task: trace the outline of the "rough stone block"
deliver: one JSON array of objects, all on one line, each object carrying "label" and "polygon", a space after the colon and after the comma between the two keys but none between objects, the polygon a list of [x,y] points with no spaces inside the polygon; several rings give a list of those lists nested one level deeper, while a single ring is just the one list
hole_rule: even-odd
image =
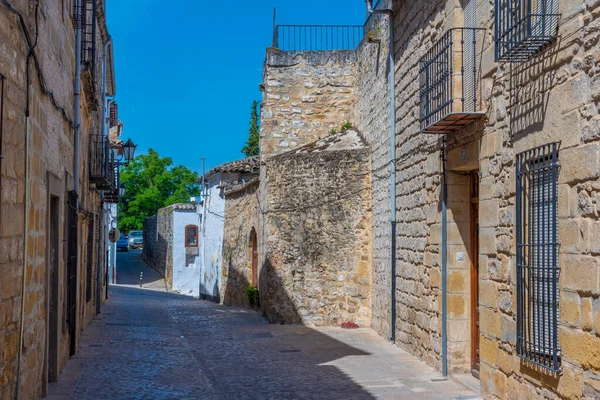
[{"label": "rough stone block", "polygon": [[577,218],[576,219],[564,220],[559,221],[558,228],[558,237],[561,244],[561,251],[565,253],[578,254],[582,252],[581,246],[582,242],[581,227],[581,219]]},{"label": "rough stone block", "polygon": [[502,314],[500,319],[501,331],[501,335],[500,335],[502,342],[508,343],[513,346],[516,345],[516,322],[512,317]]},{"label": "rough stone block", "polygon": [[564,399],[579,399],[581,395],[582,390],[582,386],[583,374],[581,370],[576,370],[569,368],[563,368],[563,372],[560,378],[559,384],[557,388],[557,393]]},{"label": "rough stone block", "polygon": [[576,362],[584,368],[589,368],[599,370],[600,368],[600,338],[584,332],[564,327],[559,327],[559,340],[564,356],[573,361]]},{"label": "rough stone block", "polygon": [[479,232],[480,248],[480,254],[495,254],[497,250],[496,247],[496,232],[495,228],[481,228]]},{"label": "rough stone block", "polygon": [[582,328],[586,331],[592,331],[593,327],[593,304],[591,298],[582,298],[581,301],[581,324]]},{"label": "rough stone block", "polygon": [[593,222],[590,227],[590,251],[593,253],[600,253],[600,222]]},{"label": "rough stone block", "polygon": [[480,338],[480,357],[481,361],[491,365],[496,365],[498,356],[498,343],[496,339],[491,339],[487,337],[482,335]]},{"label": "rough stone block", "polygon": [[600,143],[591,143],[585,145],[572,148],[561,151],[561,169],[559,175],[559,183],[572,183],[600,177]]},{"label": "rough stone block", "polygon": [[598,261],[595,257],[566,255],[562,259],[562,268],[560,276],[562,287],[581,292],[600,293],[600,268]]},{"label": "rough stone block", "polygon": [[484,307],[480,307],[480,329],[481,333],[491,337],[501,338],[501,330],[500,317],[499,313],[491,309]]},{"label": "rough stone block", "polygon": [[465,293],[466,289],[466,280],[465,273],[461,271],[453,271],[449,274],[448,287],[448,291],[452,293]]},{"label": "rough stone block", "polygon": [[489,200],[484,200],[480,201],[479,210],[479,220],[481,228],[486,228],[495,227],[499,225],[499,200],[495,199],[491,199]]},{"label": "rough stone block", "polygon": [[465,315],[466,309],[465,295],[458,294],[448,294],[448,312],[450,318],[462,317]]},{"label": "rough stone block", "polygon": [[560,304],[560,319],[564,321],[573,326],[579,325],[581,315],[580,310],[580,299],[578,295],[573,293],[568,292],[564,292],[561,297]]},{"label": "rough stone block", "polygon": [[498,306],[499,291],[498,290],[498,284],[492,281],[481,281],[479,289],[479,304],[487,307],[494,308]]}]

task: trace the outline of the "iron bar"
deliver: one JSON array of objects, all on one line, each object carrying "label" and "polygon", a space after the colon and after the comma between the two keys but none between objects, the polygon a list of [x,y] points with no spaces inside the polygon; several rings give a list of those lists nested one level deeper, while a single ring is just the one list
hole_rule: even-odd
[{"label": "iron bar", "polygon": [[[419,64],[420,100],[420,123],[421,131],[429,132],[431,127],[443,121],[445,126],[454,129],[459,126],[451,126],[466,117],[470,119],[467,114],[480,114],[478,101],[477,66],[478,44],[483,42],[484,28],[455,28],[446,32],[421,59]],[[459,116],[452,120],[446,121],[446,118]],[[437,133],[448,133],[443,128]]]},{"label": "iron bar", "polygon": [[114,155],[110,148],[110,140],[108,137],[101,134],[94,134],[90,136],[89,159],[89,176],[91,183],[94,183],[98,189],[109,190],[113,188],[112,181],[112,165],[111,160]]},{"label": "iron bar", "polygon": [[516,235],[517,247],[517,350],[518,356],[534,364],[554,372],[560,372],[560,348],[558,342],[558,313],[559,309],[558,284],[560,270],[558,260],[557,180],[559,164],[558,159],[559,143],[551,143],[518,154],[516,164],[516,200],[515,209],[517,217]]},{"label": "iron bar", "polygon": [[277,48],[284,51],[314,51],[337,50],[355,50],[364,38],[364,25],[276,25],[274,30],[273,47]]},{"label": "iron bar", "polygon": [[496,61],[507,62],[522,62],[528,60],[557,38],[559,19],[558,0],[538,0],[534,2],[530,0],[495,0],[495,53]]}]

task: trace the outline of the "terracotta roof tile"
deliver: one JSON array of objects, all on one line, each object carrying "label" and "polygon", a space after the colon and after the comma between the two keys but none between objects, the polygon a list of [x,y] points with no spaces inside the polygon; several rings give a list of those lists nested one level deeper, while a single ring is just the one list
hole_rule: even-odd
[{"label": "terracotta roof tile", "polygon": [[260,156],[255,156],[243,159],[225,163],[219,166],[214,168],[205,174],[205,178],[206,177],[219,173],[258,173],[260,168]]}]

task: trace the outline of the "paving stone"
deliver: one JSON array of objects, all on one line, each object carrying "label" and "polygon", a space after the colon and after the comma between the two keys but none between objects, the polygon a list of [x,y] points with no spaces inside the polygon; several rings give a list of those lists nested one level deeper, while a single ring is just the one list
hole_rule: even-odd
[{"label": "paving stone", "polygon": [[[86,331],[87,339],[82,345],[76,359],[71,360],[61,375],[59,384],[50,385],[49,400],[144,399],[275,399],[433,399],[476,398],[475,394],[452,381],[436,382],[440,374],[400,349],[385,341],[370,329],[344,330],[336,328],[313,328],[296,325],[269,325],[257,312],[227,307],[159,290],[117,285],[110,288],[109,299],[101,314]],[[138,257],[132,253],[126,258]]]}]

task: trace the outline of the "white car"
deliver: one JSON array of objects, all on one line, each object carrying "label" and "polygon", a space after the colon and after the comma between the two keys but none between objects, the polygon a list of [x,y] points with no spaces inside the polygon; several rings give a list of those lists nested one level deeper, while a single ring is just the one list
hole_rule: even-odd
[{"label": "white car", "polygon": [[143,231],[139,230],[140,231],[131,231],[129,232],[128,243],[128,248],[131,249],[139,249],[143,247]]}]

